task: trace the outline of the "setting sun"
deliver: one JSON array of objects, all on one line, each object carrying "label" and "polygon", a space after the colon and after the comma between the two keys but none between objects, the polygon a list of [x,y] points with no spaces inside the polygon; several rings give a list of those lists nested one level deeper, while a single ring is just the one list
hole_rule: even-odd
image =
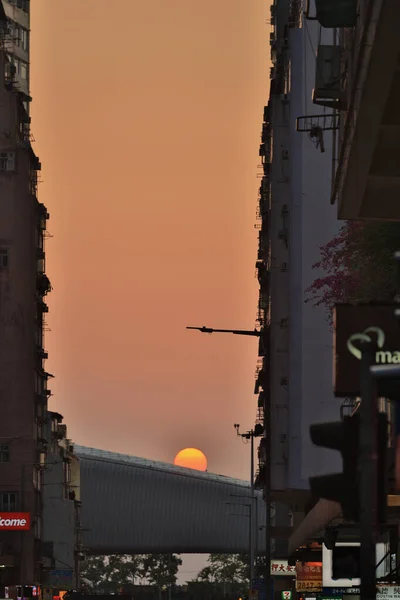
[{"label": "setting sun", "polygon": [[174,465],[187,468],[203,471],[207,471],[207,458],[201,450],[194,448],[187,448],[180,451],[176,456],[174,460]]}]

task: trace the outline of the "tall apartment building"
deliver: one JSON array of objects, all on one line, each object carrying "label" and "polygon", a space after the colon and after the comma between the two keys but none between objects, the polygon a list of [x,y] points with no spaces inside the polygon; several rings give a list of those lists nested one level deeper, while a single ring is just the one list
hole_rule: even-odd
[{"label": "tall apartment building", "polygon": [[[264,341],[257,376],[256,392],[264,412],[265,434],[259,449],[260,469],[257,481],[266,491],[266,499],[275,504],[275,520],[280,519],[280,525],[293,526],[301,519],[310,500],[309,476],[332,472],[340,465],[335,454],[313,447],[308,428],[314,422],[336,420],[340,413],[340,401],[334,398],[332,384],[333,338],[324,308],[316,308],[306,302],[306,290],[320,274],[313,266],[320,258],[320,247],[334,237],[339,228],[334,208],[330,203],[332,172],[332,146],[337,124],[332,111],[312,104],[312,92],[315,80],[315,57],[318,44],[327,35],[315,21],[307,21],[303,11],[307,6],[299,0],[276,0],[271,7],[271,82],[269,102],[265,108],[260,153],[264,165],[259,198],[259,217],[261,221],[257,267],[260,285],[259,322],[264,331]],[[287,540],[277,538],[273,547],[276,556],[284,556]]]},{"label": "tall apartment building", "polygon": [[[4,1],[0,5],[1,32],[0,49],[0,443],[0,512],[2,516],[0,523],[0,593],[4,595],[4,587],[9,587],[10,596],[21,595],[14,586],[39,584],[41,579],[42,497],[42,473],[45,461],[46,445],[43,430],[47,418],[48,378],[44,365],[47,355],[44,349],[44,317],[47,311],[45,297],[51,288],[45,269],[44,245],[48,213],[45,206],[39,202],[37,192],[40,163],[31,146],[29,106],[29,2],[25,0]],[[15,517],[3,513],[19,513]]]}]

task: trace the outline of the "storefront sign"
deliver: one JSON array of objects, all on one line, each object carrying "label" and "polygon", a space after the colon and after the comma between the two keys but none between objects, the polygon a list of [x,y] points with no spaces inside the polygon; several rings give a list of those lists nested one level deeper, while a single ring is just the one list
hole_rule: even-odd
[{"label": "storefront sign", "polygon": [[400,585],[390,585],[382,586],[378,585],[377,588],[376,600],[396,600],[400,599]]},{"label": "storefront sign", "polygon": [[322,563],[311,562],[307,563],[302,563],[298,562],[296,565],[296,591],[322,591]]},{"label": "storefront sign", "polygon": [[355,397],[360,396],[360,368],[361,352],[359,346],[360,342],[373,342],[376,346],[375,360],[376,364],[400,364],[400,346],[398,334],[398,324],[394,314],[395,304],[377,305],[370,304],[365,305],[337,304],[334,310],[334,390],[336,397]]},{"label": "storefront sign", "polygon": [[331,600],[336,600],[336,597],[341,597],[341,596],[350,594],[355,595],[360,595],[360,587],[340,587],[334,588],[324,587],[322,593],[323,597],[328,598]]},{"label": "storefront sign", "polygon": [[30,513],[18,513],[6,512],[4,513],[0,513],[0,531],[26,531],[30,530]]},{"label": "storefront sign", "polygon": [[295,577],[296,573],[296,568],[289,565],[287,560],[275,560],[271,562],[271,575],[282,576],[290,576]]},{"label": "storefront sign", "polygon": [[284,600],[292,600],[292,591],[282,591],[281,595],[281,599]]}]

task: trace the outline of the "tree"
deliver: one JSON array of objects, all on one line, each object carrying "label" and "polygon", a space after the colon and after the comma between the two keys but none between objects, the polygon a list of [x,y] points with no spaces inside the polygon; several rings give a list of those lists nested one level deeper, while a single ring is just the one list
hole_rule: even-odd
[{"label": "tree", "polygon": [[245,561],[245,555],[233,554],[211,554],[208,559],[209,564],[200,571],[195,581],[215,583],[242,584],[248,584],[249,580],[248,575],[248,565]]},{"label": "tree", "polygon": [[84,587],[93,592],[99,592],[106,593],[115,592],[119,589],[122,589],[131,591],[137,580],[142,580],[143,576],[143,555],[110,555],[108,556],[93,556],[88,558],[81,566],[81,579]]},{"label": "tree", "polygon": [[179,566],[183,563],[178,554],[148,554],[143,557],[142,570],[142,574],[149,584],[154,586],[158,589],[159,598],[161,598],[161,592],[164,587],[171,587],[176,583]]}]

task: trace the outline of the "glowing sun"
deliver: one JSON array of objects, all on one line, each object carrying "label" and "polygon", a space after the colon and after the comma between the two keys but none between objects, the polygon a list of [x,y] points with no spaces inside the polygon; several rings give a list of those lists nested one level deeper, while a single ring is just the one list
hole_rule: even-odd
[{"label": "glowing sun", "polygon": [[207,471],[207,459],[205,455],[201,450],[194,448],[187,448],[180,451],[176,456],[174,460],[174,465],[187,468],[203,471]]}]

